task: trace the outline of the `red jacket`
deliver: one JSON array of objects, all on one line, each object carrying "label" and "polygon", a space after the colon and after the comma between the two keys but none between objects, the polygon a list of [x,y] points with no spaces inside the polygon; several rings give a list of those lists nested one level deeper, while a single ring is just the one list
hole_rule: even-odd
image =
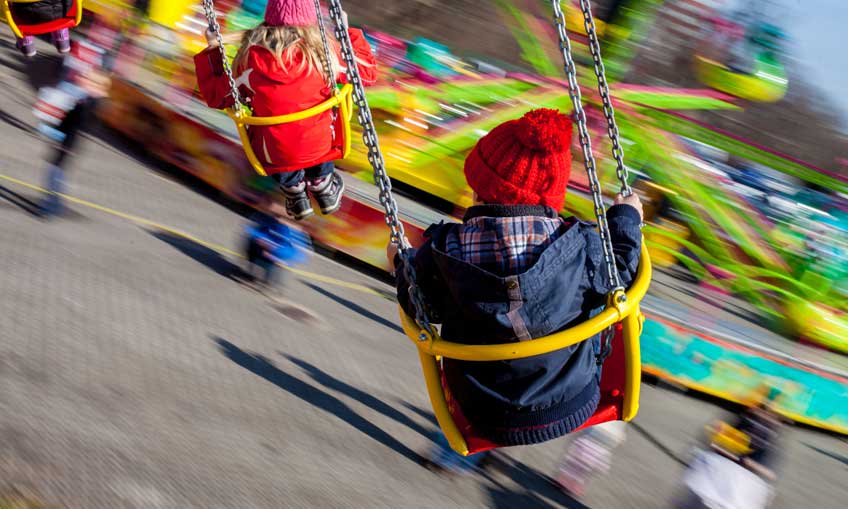
[{"label": "red jacket", "polygon": [[[304,110],[317,105],[331,97],[324,72],[295,72],[283,69],[269,50],[254,45],[249,50],[246,67],[237,74],[240,96],[252,107],[254,115],[260,117],[284,115]],[[320,115],[296,122],[269,127],[255,126],[249,130],[252,148],[269,174],[294,171],[341,158],[340,140],[333,141],[332,111]],[[233,105],[229,84],[224,74],[220,52],[217,48],[208,48],[194,57],[200,93],[211,108],[222,109]],[[371,85],[376,81],[377,72],[376,61],[362,31],[350,28],[349,32],[355,53],[360,62],[359,71],[364,84]],[[346,74],[340,73],[336,81],[346,83]],[[297,67],[299,55],[291,67]],[[337,50],[339,62],[343,61]]]}]

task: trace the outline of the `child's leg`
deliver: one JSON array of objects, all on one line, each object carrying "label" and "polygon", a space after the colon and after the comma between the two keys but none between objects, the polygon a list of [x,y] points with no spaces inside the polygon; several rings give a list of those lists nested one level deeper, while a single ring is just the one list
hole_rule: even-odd
[{"label": "child's leg", "polygon": [[311,216],[314,212],[310,201],[306,191],[307,184],[304,180],[304,170],[299,170],[294,172],[281,173],[274,175],[286,199],[286,210],[289,215],[297,220],[301,220]]},{"label": "child's leg", "polygon": [[69,53],[71,49],[70,38],[70,32],[68,28],[63,29],[52,32],[52,41],[54,45],[59,52],[63,54]]},{"label": "child's leg", "polygon": [[64,172],[61,167],[51,164],[48,168],[46,185],[45,186],[48,192],[41,205],[42,210],[45,216],[55,216],[60,214],[62,210],[62,200],[60,195],[65,192],[65,179]]},{"label": "child's leg", "polygon": [[319,165],[309,168],[305,171],[305,175],[309,192],[315,197],[320,207],[323,214],[330,214],[336,211],[340,208],[342,195],[345,187],[341,177],[335,170],[334,162],[326,162]]},{"label": "child's leg", "polygon": [[270,287],[277,290],[281,289],[284,282],[284,277],[283,270],[275,261],[269,260],[265,268],[265,283]]},{"label": "child's leg", "polygon": [[263,250],[256,238],[250,235],[245,244],[245,248],[247,260],[247,267],[246,274],[253,280],[258,280],[258,270],[263,254]]},{"label": "child's leg", "polygon": [[270,287],[275,285],[276,281],[276,264],[263,253],[263,255],[257,262],[257,266],[262,269],[264,273],[264,277],[261,281]]},{"label": "child's leg", "polygon": [[21,39],[16,39],[16,45],[17,49],[25,56],[29,58],[35,56],[37,53],[35,46],[35,38],[30,35],[26,35]]}]

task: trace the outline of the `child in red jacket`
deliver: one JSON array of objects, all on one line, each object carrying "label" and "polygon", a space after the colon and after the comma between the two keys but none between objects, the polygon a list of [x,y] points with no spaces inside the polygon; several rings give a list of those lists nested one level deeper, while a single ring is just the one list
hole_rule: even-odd
[{"label": "child in red jacket", "polygon": [[[240,94],[259,117],[276,116],[302,111],[331,98],[326,69],[330,69],[338,82],[345,82],[345,76],[338,44],[328,33],[334,59],[327,63],[313,0],[270,0],[267,6],[264,23],[245,32],[233,65]],[[341,150],[334,149],[334,113],[328,111],[319,115],[295,122],[280,125],[251,127],[249,133],[252,147],[268,173],[276,178],[285,196],[287,213],[298,221],[314,214],[307,192],[314,196],[324,215],[339,209],[344,186],[342,179],[335,171],[333,160],[341,156]],[[234,103],[214,34],[207,33],[209,48],[195,56],[196,72],[201,94],[209,106],[218,109],[229,107]],[[361,29],[350,29],[349,33],[359,65],[360,74],[365,85],[376,81],[376,61]]]}]

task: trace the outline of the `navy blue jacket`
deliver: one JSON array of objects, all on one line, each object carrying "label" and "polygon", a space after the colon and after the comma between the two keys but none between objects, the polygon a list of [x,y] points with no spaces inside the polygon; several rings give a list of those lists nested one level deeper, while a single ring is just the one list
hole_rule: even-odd
[{"label": "navy blue jacket", "polygon": [[[451,232],[456,233],[462,225],[443,223],[431,226],[425,234],[425,243],[415,252],[414,263],[431,320],[442,325],[441,334],[446,340],[467,344],[494,344],[515,342],[519,336],[541,337],[567,328],[586,320],[604,306],[610,287],[603,262],[600,238],[593,224],[574,219],[561,225],[566,230],[542,252],[536,263],[523,273],[511,275],[497,275],[448,254],[445,248],[445,239]],[[501,445],[519,445],[543,442],[566,434],[581,426],[596,410],[600,396],[599,337],[549,354],[519,360],[492,362],[470,362],[445,359],[443,366],[449,387],[467,418],[479,434]],[[618,204],[607,212],[617,264],[623,284],[630,285],[638,267],[641,245],[640,216],[634,207]],[[485,205],[470,208],[465,218],[534,216],[557,217],[556,211],[546,207]],[[402,267],[397,265],[399,303],[410,315],[414,316]]]}]

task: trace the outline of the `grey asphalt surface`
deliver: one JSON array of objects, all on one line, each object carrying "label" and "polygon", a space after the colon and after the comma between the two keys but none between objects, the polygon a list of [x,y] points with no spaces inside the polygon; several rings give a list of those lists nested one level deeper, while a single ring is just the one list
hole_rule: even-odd
[{"label": "grey asphalt surface", "polygon": [[[499,452],[486,472],[453,479],[431,473],[417,464],[431,449],[436,432],[414,350],[396,326],[394,303],[379,294],[392,291],[388,286],[350,268],[316,255],[305,270],[364,287],[359,289],[292,274],[283,301],[271,301],[225,276],[241,261],[179,236],[119,215],[129,214],[176,229],[218,246],[238,251],[244,219],[191,184],[159,168],[112,137],[86,140],[71,169],[69,194],[121,214],[73,203],[67,216],[47,223],[28,213],[41,194],[6,177],[39,186],[43,178],[44,143],[32,131],[35,122],[30,113],[34,92],[25,75],[42,64],[23,66],[8,44],[0,50],[0,155],[0,486],[25,486],[62,508],[189,508],[553,507],[664,508],[676,489],[689,451],[704,424],[723,413],[718,407],[668,388],[644,387],[641,413],[617,453],[611,474],[593,483],[582,505],[563,495],[548,482],[569,439]],[[806,429],[789,429],[775,507],[841,508],[848,495],[848,444],[842,439]]]}]

